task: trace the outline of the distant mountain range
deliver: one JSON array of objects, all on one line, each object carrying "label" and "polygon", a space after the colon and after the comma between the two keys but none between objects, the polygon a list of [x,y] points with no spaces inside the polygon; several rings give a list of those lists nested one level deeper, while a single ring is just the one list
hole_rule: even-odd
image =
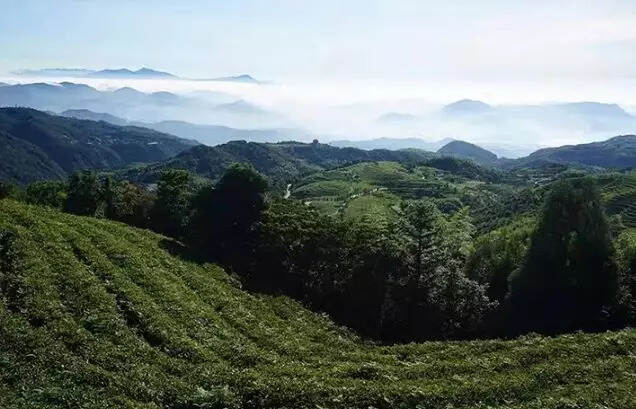
[{"label": "distant mountain range", "polygon": [[[168,72],[143,67],[137,70],[132,70],[127,68],[107,69],[96,70],[76,68],[56,68],[34,69],[25,69],[14,72],[14,74],[27,77],[78,78],[101,78],[108,79],[112,78],[121,79],[183,79],[183,78]],[[262,83],[246,73],[238,75],[204,79],[195,79],[198,81],[216,81],[258,84]]]},{"label": "distant mountain range", "polygon": [[[497,142],[504,141],[508,145],[544,145],[553,140],[562,139],[583,138],[589,140],[599,140],[613,135],[636,133],[636,118],[616,104],[609,104],[597,102],[572,102],[529,105],[490,105],[482,101],[463,99],[426,113],[402,112],[391,111],[376,118],[373,124],[378,125],[384,135],[400,136],[405,134],[447,135],[455,139],[462,139]],[[509,153],[499,152],[500,157],[531,153],[507,149]]]},{"label": "distant mountain range", "polygon": [[76,109],[72,110],[67,110],[58,114],[61,116],[79,119],[97,121],[102,121],[110,123],[115,125],[124,126],[129,125],[129,122],[124,119],[115,116],[107,113],[96,113],[92,111],[85,109]]},{"label": "distant mountain range", "polygon": [[28,108],[0,108],[0,149],[2,156],[0,163],[0,180],[7,180],[20,183],[27,183],[37,180],[62,178],[77,170],[84,169],[112,169],[135,163],[147,163],[165,160],[196,145],[195,142],[145,128],[127,126],[123,127],[106,123],[56,116]]},{"label": "distant mountain range", "polygon": [[58,84],[38,83],[12,85],[0,87],[0,106],[14,106],[29,107],[40,110],[58,112],[70,110],[86,109],[95,112],[104,112],[130,121],[157,122],[165,120],[176,120],[195,122],[202,118],[215,124],[238,128],[273,128],[288,127],[291,123],[283,116],[228,94],[217,92],[212,95],[180,95],[168,92],[145,93],[130,87],[103,91],[94,88],[87,85],[69,82],[63,82]]},{"label": "distant mountain range", "polygon": [[209,146],[214,146],[236,140],[244,140],[250,142],[279,142],[291,140],[307,139],[311,137],[307,132],[299,129],[285,128],[259,129],[238,129],[224,126],[196,124],[183,121],[170,121],[150,122],[130,121],[105,113],[96,113],[89,110],[83,109],[79,110],[69,110],[63,111],[58,115],[62,116],[106,122],[122,126],[126,125],[141,126],[188,139],[192,139]]},{"label": "distant mountain range", "polygon": [[55,68],[31,70],[24,70],[16,72],[16,74],[24,76],[55,77],[105,78],[123,78],[138,79],[179,78],[167,72],[159,71],[144,67],[137,70],[132,70],[125,68],[96,70],[68,68]]},{"label": "distant mountain range", "polygon": [[[341,166],[360,161],[395,161],[403,163],[421,164],[447,157],[467,159],[492,168],[510,169],[558,164],[621,169],[636,167],[636,135],[617,136],[602,142],[542,149],[520,159],[502,159],[482,147],[463,141],[440,141],[435,153],[422,149],[361,149],[350,147],[339,147],[318,143],[283,142],[269,143],[234,141],[216,146],[196,146],[198,142],[138,126],[119,126],[108,122],[129,123],[110,114],[99,114],[86,110],[66,111],[65,115],[99,120],[83,120],[53,115],[27,108],[0,108],[0,149],[3,153],[0,163],[0,179],[26,183],[41,179],[61,178],[78,169],[117,169],[135,163],[151,163],[150,165],[123,170],[123,176],[146,182],[155,180],[160,170],[173,167],[189,170],[201,176],[213,179],[217,179],[232,162],[249,162],[276,183],[286,183],[313,171]],[[171,121],[156,123],[136,123],[136,125],[152,126],[162,131],[188,136],[221,135],[228,138],[246,136],[269,138],[277,135],[255,130],[248,131]],[[439,166],[455,166],[454,162],[441,161]],[[278,137],[288,136],[282,134],[291,130],[278,130]],[[124,90],[134,95],[138,91]],[[77,92],[86,92],[82,87]]]},{"label": "distant mountain range", "polygon": [[215,78],[209,79],[199,79],[199,81],[215,81],[232,82],[245,83],[258,84],[262,83],[251,76],[247,74],[241,74],[241,75],[222,77]]}]

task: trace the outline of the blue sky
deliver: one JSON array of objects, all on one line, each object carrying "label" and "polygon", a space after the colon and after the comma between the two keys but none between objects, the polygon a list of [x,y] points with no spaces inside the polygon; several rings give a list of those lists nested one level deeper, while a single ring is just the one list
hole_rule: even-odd
[{"label": "blue sky", "polygon": [[293,1],[244,1],[0,0],[0,72],[27,68],[62,67],[152,67],[191,77],[209,77],[247,72],[261,78],[279,80],[308,78],[319,79],[467,79],[500,79],[523,80],[574,78],[593,80],[636,78],[636,1],[398,1],[353,0]]}]

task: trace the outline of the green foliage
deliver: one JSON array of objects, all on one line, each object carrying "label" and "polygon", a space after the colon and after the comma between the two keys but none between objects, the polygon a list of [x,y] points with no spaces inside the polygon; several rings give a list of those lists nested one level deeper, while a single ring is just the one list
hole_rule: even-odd
[{"label": "green foliage", "polygon": [[103,198],[101,186],[95,173],[87,170],[75,173],[69,177],[68,184],[68,193],[65,201],[64,208],[67,212],[79,215],[95,216],[102,203]]},{"label": "green foliage", "polygon": [[546,201],[541,218],[532,239],[525,265],[511,279],[511,299],[521,327],[553,332],[602,326],[605,318],[603,312],[613,301],[616,294],[616,266],[613,261],[613,250],[608,225],[601,203],[600,191],[592,178],[567,179],[554,185]]},{"label": "green foliage", "polygon": [[193,191],[191,176],[188,171],[173,169],[169,169],[162,172],[157,185],[157,198],[151,216],[153,228],[157,231],[172,237],[180,237],[184,235],[184,229],[188,223],[190,201]]},{"label": "green foliage", "polygon": [[636,228],[636,172],[629,172],[624,174],[612,173],[605,175],[600,175],[598,178],[606,204],[607,214],[615,216],[619,216],[624,227]]},{"label": "green foliage", "polygon": [[250,166],[236,164],[229,167],[224,175],[214,188],[204,187],[198,193],[192,204],[192,214],[188,231],[192,242],[200,249],[207,251],[209,256],[225,265],[240,269],[251,258],[255,245],[255,227],[258,222],[265,207],[264,195],[267,187],[267,181]]},{"label": "green foliage", "polygon": [[616,241],[617,261],[619,269],[619,277],[618,281],[619,285],[617,308],[622,320],[632,326],[636,325],[636,229],[623,231]]},{"label": "green foliage", "polygon": [[213,147],[199,146],[191,149],[167,161],[154,165],[122,171],[122,177],[132,180],[151,182],[156,180],[161,171],[170,168],[183,169],[214,181],[218,180],[233,163],[246,163],[251,165],[259,172],[267,177],[271,186],[281,188],[317,171],[334,168],[363,161],[393,161],[403,163],[422,163],[430,157],[429,153],[400,151],[377,150],[369,151],[351,148],[339,148],[324,144],[316,143],[284,142],[276,143],[262,143],[239,141],[233,141]]},{"label": "green foliage", "polygon": [[497,162],[497,155],[485,149],[473,144],[463,141],[456,140],[448,143],[438,150],[437,153],[444,156],[448,156],[469,159],[481,164],[489,166],[494,166]]},{"label": "green foliage", "polygon": [[628,168],[633,167],[636,160],[636,135],[623,135],[614,137],[604,141],[578,145],[569,145],[558,147],[541,149],[524,158],[518,159],[509,164],[516,167],[531,166],[535,164],[551,163],[583,165],[610,168]]},{"label": "green foliage", "polygon": [[111,187],[104,186],[104,190],[111,193],[106,195],[106,217],[115,220],[139,227],[152,227],[150,223],[150,219],[156,198],[155,194],[136,184],[126,181],[121,181],[117,183],[107,182],[112,183]]},{"label": "green foliage", "polygon": [[366,343],[288,298],[256,295],[237,289],[228,275],[217,266],[184,260],[165,250],[179,248],[177,243],[153,233],[106,220],[79,217],[3,199],[0,203],[0,229],[16,232],[12,246],[18,256],[12,287],[19,291],[13,309],[3,288],[0,301],[0,408],[90,408],[346,408],[355,407],[398,408],[479,407],[527,409],[588,408],[632,408],[636,384],[633,375],[636,334],[635,330],[550,337],[532,335],[513,340],[411,343],[406,345],[378,346]]},{"label": "green foliage", "polygon": [[28,185],[25,191],[25,199],[27,203],[53,207],[62,209],[67,199],[67,192],[68,188],[65,182],[57,181],[39,181]]},{"label": "green foliage", "polygon": [[466,210],[461,210],[449,218],[443,217],[433,202],[426,201],[408,203],[403,208],[404,216],[401,220],[400,228],[406,240],[406,247],[409,254],[407,276],[398,279],[392,290],[394,321],[404,327],[394,329],[402,333],[403,339],[457,338],[477,333],[481,328],[484,319],[496,305],[486,297],[486,287],[467,277],[463,271],[463,267],[470,252],[473,228]]},{"label": "green foliage", "polygon": [[15,184],[4,181],[0,181],[0,199],[8,198],[15,199],[21,199],[22,193],[19,187]]},{"label": "green foliage", "polygon": [[144,128],[115,126],[102,121],[89,121],[62,117],[27,108],[0,108],[0,152],[4,153],[0,165],[0,179],[25,184],[40,180],[51,179],[60,180],[77,171],[84,169],[110,169],[140,162],[149,163],[167,159],[193,146],[193,142]]},{"label": "green foliage", "polygon": [[487,293],[489,298],[502,304],[508,293],[508,280],[511,273],[522,266],[530,242],[530,238],[534,230],[535,222],[533,218],[523,218],[479,237],[475,241],[474,250],[468,258],[465,269],[467,275],[480,283],[488,285]]}]

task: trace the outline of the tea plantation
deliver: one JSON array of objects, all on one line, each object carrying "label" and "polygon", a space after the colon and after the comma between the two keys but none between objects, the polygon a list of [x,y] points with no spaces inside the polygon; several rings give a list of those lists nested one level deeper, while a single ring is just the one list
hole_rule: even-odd
[{"label": "tea plantation", "polygon": [[189,259],[181,245],[165,237],[110,221],[74,216],[2,199],[0,206],[0,408],[17,408],[369,408],[636,408],[636,330],[589,334],[578,333],[551,338],[531,334],[514,340],[491,340],[380,346],[369,343],[287,298],[256,295],[241,290],[238,282],[218,267]]}]

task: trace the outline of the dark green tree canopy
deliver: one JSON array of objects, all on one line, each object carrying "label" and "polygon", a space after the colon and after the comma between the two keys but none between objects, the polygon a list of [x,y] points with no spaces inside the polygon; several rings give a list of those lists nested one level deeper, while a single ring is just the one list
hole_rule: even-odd
[{"label": "dark green tree canopy", "polygon": [[524,318],[519,322],[530,328],[548,331],[594,327],[602,319],[603,309],[611,303],[616,289],[616,268],[613,258],[613,249],[608,224],[601,204],[600,191],[591,178],[574,178],[557,183],[548,196],[537,228],[532,238],[525,265],[511,277],[511,286],[513,306],[519,316]]}]

